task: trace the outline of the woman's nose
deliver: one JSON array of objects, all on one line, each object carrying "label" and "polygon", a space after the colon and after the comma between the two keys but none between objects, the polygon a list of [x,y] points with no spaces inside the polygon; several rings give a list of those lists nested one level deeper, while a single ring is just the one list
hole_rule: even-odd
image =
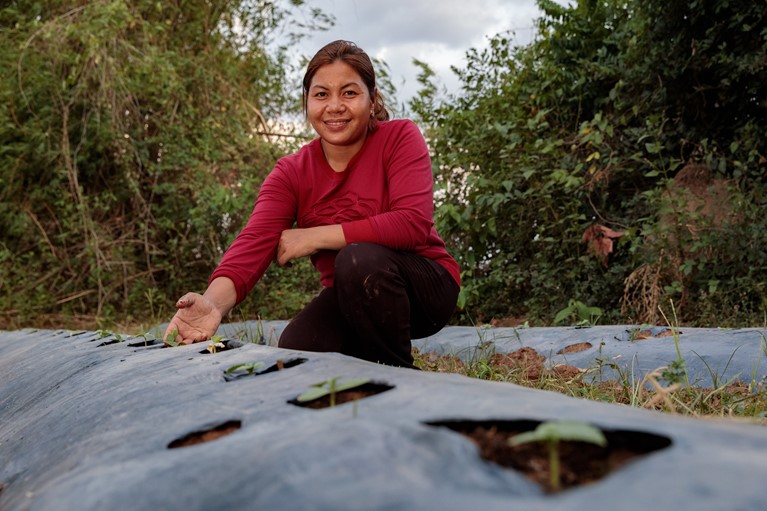
[{"label": "woman's nose", "polygon": [[343,102],[342,102],[340,97],[336,96],[332,96],[328,104],[328,109],[331,111],[342,111],[344,107]]}]

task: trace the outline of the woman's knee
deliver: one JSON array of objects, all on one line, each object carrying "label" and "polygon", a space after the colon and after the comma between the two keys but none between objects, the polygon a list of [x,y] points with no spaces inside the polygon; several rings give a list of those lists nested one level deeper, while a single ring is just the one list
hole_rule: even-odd
[{"label": "woman's knee", "polygon": [[378,275],[392,271],[391,258],[391,249],[372,243],[353,243],[341,249],[336,257],[334,276],[336,283],[363,283],[372,276]]}]

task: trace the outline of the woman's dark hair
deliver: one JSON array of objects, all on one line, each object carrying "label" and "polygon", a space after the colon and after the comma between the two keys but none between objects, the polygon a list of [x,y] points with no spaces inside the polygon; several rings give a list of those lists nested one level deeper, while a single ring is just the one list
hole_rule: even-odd
[{"label": "woman's dark hair", "polygon": [[390,116],[380,92],[376,95],[376,90],[375,72],[371,60],[367,54],[353,42],[342,40],[338,40],[330,43],[319,50],[310,61],[303,79],[303,106],[306,113],[309,88],[314,75],[320,67],[339,61],[343,62],[351,67],[359,74],[368,90],[370,97],[375,99],[368,128],[370,132],[374,129],[376,122],[389,120]]}]

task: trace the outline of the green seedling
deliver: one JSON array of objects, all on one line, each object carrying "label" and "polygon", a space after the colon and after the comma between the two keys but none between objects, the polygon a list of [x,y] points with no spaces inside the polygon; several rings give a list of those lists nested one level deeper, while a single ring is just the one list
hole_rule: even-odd
[{"label": "green seedling", "polygon": [[122,337],[120,334],[114,333],[108,330],[99,330],[95,332],[99,335],[98,340],[102,339],[106,337],[112,336],[114,337],[116,341],[120,342],[122,341]]},{"label": "green seedling", "polygon": [[172,347],[176,347],[182,344],[180,341],[176,341],[176,337],[177,338],[179,333],[177,329],[174,329],[168,336],[165,340],[164,342],[167,346]]},{"label": "green seedling", "polygon": [[142,339],[144,343],[144,346],[147,347],[148,345],[148,341],[147,334],[145,333],[141,334],[138,334],[132,337],[135,339]]},{"label": "green seedling", "polygon": [[253,375],[259,370],[264,368],[264,363],[259,361],[256,362],[237,364],[230,367],[225,371],[228,375],[238,371],[246,371],[247,375]]},{"label": "green seedling", "polygon": [[352,379],[341,382],[338,381],[340,377],[335,377],[330,379],[316,383],[311,385],[310,388],[298,397],[297,401],[302,403],[310,401],[329,395],[330,403],[330,407],[334,407],[336,403],[336,394],[340,392],[358,387],[370,382],[370,380],[366,378]]},{"label": "green seedling", "polygon": [[218,349],[223,349],[226,347],[222,341],[223,337],[222,335],[214,335],[211,339],[211,341],[206,349],[211,353],[216,353]]},{"label": "green seedling", "polygon": [[516,435],[509,439],[509,445],[513,447],[524,443],[537,442],[545,443],[548,448],[549,458],[550,484],[552,491],[560,491],[560,469],[559,446],[560,441],[575,441],[591,443],[604,447],[608,443],[600,429],[584,423],[573,421],[551,421],[542,423],[534,430]]}]

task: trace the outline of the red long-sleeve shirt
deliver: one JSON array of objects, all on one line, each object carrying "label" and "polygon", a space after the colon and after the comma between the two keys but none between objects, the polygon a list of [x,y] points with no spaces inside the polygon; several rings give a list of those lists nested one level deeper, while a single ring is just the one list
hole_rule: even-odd
[{"label": "red long-sleeve shirt", "polygon": [[[226,252],[210,280],[224,276],[233,280],[237,293],[237,304],[244,299],[274,259],[281,232],[296,223],[299,228],[341,224],[346,242],[373,242],[390,248],[412,252],[433,260],[446,269],[460,285],[460,270],[433,226],[433,179],[430,158],[424,138],[414,123],[405,119],[378,123],[376,129],[368,135],[362,147],[343,172],[335,172],[326,161],[319,139],[315,139],[295,153],[280,159],[263,183],[249,221]],[[310,257],[320,274],[321,285],[332,287],[336,251],[322,250]]]}]

